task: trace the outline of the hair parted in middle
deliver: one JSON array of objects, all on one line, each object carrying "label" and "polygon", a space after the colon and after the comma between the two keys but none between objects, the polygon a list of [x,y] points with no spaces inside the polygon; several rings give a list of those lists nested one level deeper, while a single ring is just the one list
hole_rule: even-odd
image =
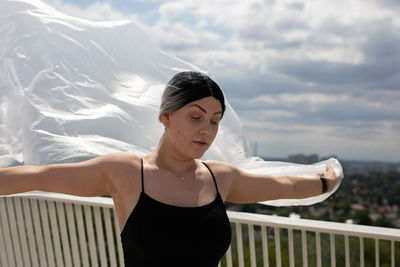
[{"label": "hair parted in middle", "polygon": [[176,73],[167,84],[164,90],[161,101],[159,116],[161,122],[161,116],[169,112],[174,111],[182,107],[191,102],[207,97],[211,96],[215,98],[220,102],[222,110],[222,117],[226,109],[225,105],[224,96],[222,91],[216,82],[203,73],[191,71],[190,71]]}]

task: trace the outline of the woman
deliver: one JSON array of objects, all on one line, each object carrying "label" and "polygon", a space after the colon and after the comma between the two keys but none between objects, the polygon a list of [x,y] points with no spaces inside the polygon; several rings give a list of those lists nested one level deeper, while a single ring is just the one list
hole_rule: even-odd
[{"label": "woman", "polygon": [[205,75],[197,72],[182,72],[175,75],[167,85],[163,94],[159,118],[166,129],[155,152],[142,157],[128,153],[113,153],[82,162],[69,164],[56,164],[45,166],[23,166],[0,169],[0,195],[36,190],[64,193],[81,196],[95,196],[110,195],[113,199],[119,222],[126,266],[216,266],[230,244],[231,230],[223,202],[247,203],[286,198],[304,198],[314,196],[332,190],[339,181],[331,167],[327,167],[321,178],[305,178],[286,176],[277,177],[246,173],[231,165],[216,161],[202,162],[198,160],[211,145],[217,133],[219,124],[225,110],[223,93],[215,82]]}]

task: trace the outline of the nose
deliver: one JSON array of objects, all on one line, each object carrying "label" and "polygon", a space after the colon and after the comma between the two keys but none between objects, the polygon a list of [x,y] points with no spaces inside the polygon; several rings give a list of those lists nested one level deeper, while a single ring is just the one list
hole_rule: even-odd
[{"label": "nose", "polygon": [[202,126],[200,130],[200,134],[203,135],[207,135],[211,134],[212,130],[210,123],[206,123],[203,125]]}]

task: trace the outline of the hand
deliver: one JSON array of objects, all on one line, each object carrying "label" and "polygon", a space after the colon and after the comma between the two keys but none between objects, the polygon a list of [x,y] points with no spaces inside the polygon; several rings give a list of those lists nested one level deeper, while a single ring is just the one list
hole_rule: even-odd
[{"label": "hand", "polygon": [[319,175],[327,180],[328,192],[332,191],[338,182],[339,180],[332,166],[327,165],[326,167],[326,171],[322,174]]}]

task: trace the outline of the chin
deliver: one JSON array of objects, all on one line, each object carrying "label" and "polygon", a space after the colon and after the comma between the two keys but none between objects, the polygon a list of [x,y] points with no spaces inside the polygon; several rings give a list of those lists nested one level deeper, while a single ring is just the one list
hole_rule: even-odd
[{"label": "chin", "polygon": [[191,158],[195,159],[199,159],[204,155],[204,151],[203,153],[193,153],[191,156]]},{"label": "chin", "polygon": [[205,153],[207,150],[207,149],[204,151],[195,151],[189,154],[187,154],[187,156],[193,159],[198,159],[202,157]]}]

